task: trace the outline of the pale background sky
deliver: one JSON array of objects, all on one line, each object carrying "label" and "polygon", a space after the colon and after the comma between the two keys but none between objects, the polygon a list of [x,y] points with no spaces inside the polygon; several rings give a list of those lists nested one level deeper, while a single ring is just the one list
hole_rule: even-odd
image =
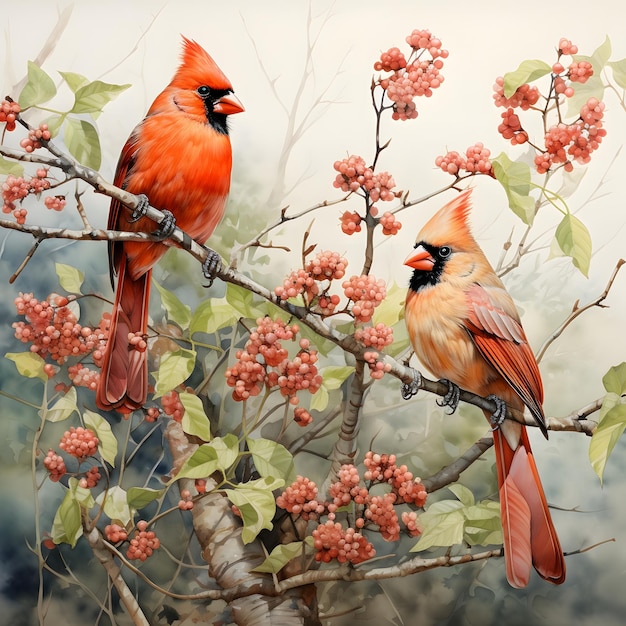
[{"label": "pale background sky", "polygon": [[[559,38],[566,37],[578,45],[581,54],[591,54],[609,35],[613,48],[612,60],[626,58],[626,25],[623,2],[602,0],[589,4],[557,1],[508,4],[484,1],[329,2],[312,0],[312,34],[321,33],[313,57],[315,83],[305,92],[304,107],[324,88],[329,105],[295,149],[288,170],[288,185],[305,177],[283,202],[298,210],[335,197],[333,161],[355,153],[371,161],[374,145],[374,117],[370,102],[369,84],[380,52],[396,45],[404,49],[404,38],[415,28],[429,28],[451,53],[443,68],[444,84],[430,99],[418,99],[418,120],[383,123],[382,138],[394,138],[379,165],[392,173],[398,186],[417,198],[450,182],[434,165],[434,158],[448,149],[460,151],[481,140],[496,154],[505,149],[512,159],[517,153],[496,133],[502,109],[495,109],[491,96],[494,77],[515,69],[522,60],[536,58],[553,63]],[[229,77],[247,112],[232,119],[234,158],[233,180],[254,180],[259,205],[266,198],[282,142],[286,120],[261,71],[253,43],[282,97],[289,102],[301,77],[306,49],[307,1],[98,1],[75,1],[70,21],[59,43],[43,65],[52,76],[58,68],[115,83],[132,83],[132,87],[106,108],[97,122],[103,144],[103,174],[111,180],[120,147],[178,64],[181,33],[206,47]],[[506,281],[525,313],[524,322],[531,341],[538,348],[555,326],[553,306],[564,315],[578,297],[583,304],[601,292],[618,258],[626,256],[626,207],[622,196],[626,155],[621,151],[626,135],[626,114],[613,94],[607,94],[606,135],[579,189],[570,200],[570,206],[590,228],[595,252],[588,281],[562,262],[546,263],[547,250],[525,261],[518,276]],[[620,543],[568,561],[571,572],[586,559],[610,560],[613,574],[607,595],[624,588],[624,571],[610,556],[626,557],[623,491],[615,472],[602,491],[587,462],[585,437],[552,436],[549,443],[534,438],[545,483],[560,482],[561,506],[609,511],[571,522],[559,516],[557,523],[570,524],[563,540],[566,551],[621,532]],[[611,309],[591,311],[565,333],[542,362],[549,411],[560,415],[602,395],[601,374],[626,358],[626,273],[619,278],[608,301]],[[26,61],[35,57],[67,2],[23,0],[0,13],[3,67],[2,96],[24,75]],[[475,182],[473,223],[477,237],[495,264],[503,241],[513,228],[521,233],[521,223],[506,207],[504,192],[495,181],[480,178]],[[421,225],[451,195],[445,195],[399,217],[404,226],[399,236],[379,247],[373,273],[405,285],[410,271],[401,266]],[[311,238],[359,260],[360,240],[342,235],[337,225],[338,209],[331,208],[317,218]],[[105,224],[107,202],[94,200],[92,214],[96,223]],[[299,246],[294,246],[294,254],[277,256],[277,265],[289,270],[299,257]],[[584,207],[584,203],[605,174],[604,198]],[[547,211],[538,231],[555,227],[559,214]],[[617,467],[626,450],[620,443],[613,463]],[[275,219],[281,207],[273,207],[267,219]]]}]

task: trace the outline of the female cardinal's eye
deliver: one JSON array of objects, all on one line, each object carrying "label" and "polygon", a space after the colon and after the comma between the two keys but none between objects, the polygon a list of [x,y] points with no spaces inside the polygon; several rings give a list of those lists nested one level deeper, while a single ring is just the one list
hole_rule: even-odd
[{"label": "female cardinal's eye", "polygon": [[451,252],[451,248],[447,247],[448,246],[444,246],[440,248],[439,253],[439,254],[441,258],[446,258],[450,256]]},{"label": "female cardinal's eye", "polygon": [[201,97],[207,96],[210,92],[210,88],[207,86],[203,85],[197,88],[197,92]]}]

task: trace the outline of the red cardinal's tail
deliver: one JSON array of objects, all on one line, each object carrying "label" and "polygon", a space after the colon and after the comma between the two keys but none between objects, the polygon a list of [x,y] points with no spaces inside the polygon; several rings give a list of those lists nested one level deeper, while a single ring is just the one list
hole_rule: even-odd
[{"label": "red cardinal's tail", "polygon": [[151,271],[146,272],[135,281],[127,273],[127,262],[124,255],[119,264],[118,281],[110,325],[109,337],[104,357],[99,384],[97,389],[96,400],[98,407],[104,410],[116,409],[125,413],[132,411],[144,405],[147,397],[147,351],[138,349],[129,343],[129,336],[138,333],[144,335],[147,330],[148,309],[150,289]]},{"label": "red cardinal's tail", "polygon": [[528,584],[531,564],[542,578],[555,584],[562,584],[565,579],[565,565],[563,553],[551,517],[532,453],[525,427],[522,426],[519,446],[513,451],[499,428],[494,433],[494,442],[500,490],[501,511],[507,578],[512,587],[523,588]]}]

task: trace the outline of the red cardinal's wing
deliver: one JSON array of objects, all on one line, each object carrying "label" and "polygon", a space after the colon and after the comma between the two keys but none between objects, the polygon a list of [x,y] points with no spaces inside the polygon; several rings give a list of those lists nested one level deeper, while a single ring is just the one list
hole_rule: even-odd
[{"label": "red cardinal's wing", "polygon": [[545,419],[542,407],[543,397],[543,388],[539,369],[533,353],[527,341],[513,302],[508,293],[502,287],[484,287],[475,283],[466,293],[467,307],[467,327],[474,343],[483,357],[489,362],[517,393],[536,419],[545,435]]}]

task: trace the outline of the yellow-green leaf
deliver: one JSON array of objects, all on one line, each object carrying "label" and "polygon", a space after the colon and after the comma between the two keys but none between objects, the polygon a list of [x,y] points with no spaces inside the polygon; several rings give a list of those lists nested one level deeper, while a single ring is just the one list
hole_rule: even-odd
[{"label": "yellow-green leaf", "polygon": [[55,544],[66,543],[74,547],[77,541],[83,533],[81,518],[81,514],[80,505],[71,490],[68,490],[55,514],[52,526],[51,537]]},{"label": "yellow-green leaf", "polygon": [[403,315],[407,291],[406,287],[400,287],[394,282],[388,286],[386,297],[374,311],[373,324],[383,323],[386,326],[391,327],[399,321]]},{"label": "yellow-green leaf", "polygon": [[99,170],[101,163],[101,149],[98,134],[94,126],[89,122],[85,120],[73,118],[67,118],[64,137],[69,152],[82,164],[94,170]]},{"label": "yellow-green leaf", "polygon": [[66,291],[70,293],[81,294],[81,289],[84,279],[84,273],[72,266],[57,262],[55,265],[56,272],[59,279],[60,286]]},{"label": "yellow-green leaf", "polygon": [[172,292],[161,285],[154,279],[153,283],[156,287],[161,297],[161,301],[167,313],[168,320],[177,324],[183,331],[188,328],[191,317],[191,308],[187,305],[181,302],[179,298]]},{"label": "yellow-green leaf", "polygon": [[216,449],[210,444],[203,444],[197,448],[194,452],[185,462],[172,480],[173,481],[183,478],[190,478],[195,479],[208,477],[218,469],[218,454]]},{"label": "yellow-green leaf", "polygon": [[63,78],[68,85],[71,90],[75,93],[80,87],[89,83],[89,79],[82,75],[77,73],[71,72],[67,72],[59,71],[59,73]]},{"label": "yellow-green leaf", "polygon": [[131,86],[130,84],[119,85],[111,84],[97,80],[80,86],[75,90],[75,102],[71,111],[73,113],[92,113],[101,112],[105,105]]},{"label": "yellow-green leaf", "polygon": [[113,467],[115,466],[115,460],[117,452],[117,440],[112,431],[109,422],[100,415],[91,411],[86,410],[83,415],[85,425],[94,431],[99,440],[99,444],[98,449],[102,458]]},{"label": "yellow-green leaf", "polygon": [[255,467],[262,477],[271,477],[282,478],[286,484],[290,484],[295,478],[295,469],[293,457],[289,451],[280,443],[270,440],[261,438],[257,439],[247,438],[247,444],[252,456]]},{"label": "yellow-green leaf", "polygon": [[621,364],[611,367],[603,377],[603,384],[607,392],[612,392],[620,396],[626,394],[626,362],[622,362]]},{"label": "yellow-green leaf", "polygon": [[626,89],[626,58],[620,60],[612,62],[608,64],[612,71],[613,77],[618,86],[622,88],[622,89]]},{"label": "yellow-green leaf", "polygon": [[45,362],[38,354],[31,352],[20,352],[18,353],[6,353],[5,357],[14,362],[19,374],[28,378],[38,378],[46,382],[48,378],[43,369]]},{"label": "yellow-green leaf", "polygon": [[272,530],[272,521],[276,508],[273,490],[280,488],[284,485],[284,481],[278,479],[262,478],[238,485],[235,489],[226,489],[226,495],[230,500],[240,511],[244,526],[242,530],[242,539],[245,544],[251,543],[263,529]]},{"label": "yellow-green leaf", "polygon": [[193,371],[196,360],[196,352],[193,350],[180,349],[166,354],[161,360],[159,369],[155,374],[155,397],[158,397],[174,389],[187,380]]},{"label": "yellow-green leaf", "polygon": [[604,415],[594,433],[591,440],[589,448],[589,458],[592,466],[602,483],[603,479],[603,474],[607,461],[617,442],[620,438],[626,428],[626,399],[613,393],[610,393],[605,396],[603,403],[602,411]]},{"label": "yellow-green leaf", "polygon": [[140,510],[155,500],[161,497],[165,492],[164,488],[160,490],[148,488],[132,487],[128,489],[127,496],[127,502],[130,508],[133,509]]},{"label": "yellow-green leaf", "polygon": [[531,187],[531,176],[530,167],[526,163],[519,161],[513,161],[503,152],[492,160],[494,175],[503,187],[506,193],[510,208],[526,225],[532,225],[535,214],[535,201],[529,194]]},{"label": "yellow-green leaf", "polygon": [[57,91],[53,80],[46,72],[31,61],[28,61],[28,67],[27,82],[19,96],[18,101],[22,110],[46,102],[56,95]]},{"label": "yellow-green leaf", "polygon": [[24,169],[20,163],[6,159],[0,156],[0,175],[12,175],[16,177],[19,177],[23,175]]},{"label": "yellow-green leaf", "polygon": [[232,306],[223,298],[219,299],[208,299],[203,302],[197,307],[192,316],[189,326],[189,331],[191,335],[197,332],[211,334],[224,327],[234,324],[238,319]]},{"label": "yellow-green leaf", "polygon": [[529,83],[550,73],[552,67],[542,60],[526,60],[521,63],[516,71],[509,72],[504,75],[504,94],[506,98],[510,98],[521,85]]},{"label": "yellow-green leaf", "polygon": [[128,499],[127,492],[116,484],[97,496],[96,501],[103,509],[105,514],[112,520],[118,521],[124,526],[130,522],[133,516],[131,509],[128,503]]},{"label": "yellow-green leaf", "polygon": [[188,392],[179,393],[179,398],[185,409],[182,419],[182,424],[183,431],[189,435],[195,436],[205,441],[210,441],[212,437],[211,432],[210,423],[199,397]]},{"label": "yellow-green leaf", "polygon": [[581,221],[570,213],[567,213],[563,218],[556,230],[555,235],[556,240],[564,254],[572,259],[574,266],[578,268],[586,278],[588,274],[592,250],[592,246],[591,237],[587,228]]},{"label": "yellow-green leaf", "polygon": [[74,412],[78,413],[76,388],[72,386],[69,390],[56,401],[55,404],[48,408],[45,416],[47,421],[52,422],[60,422],[70,417]]},{"label": "yellow-green leaf", "polygon": [[458,499],[465,507],[473,506],[475,503],[475,499],[473,493],[468,488],[463,485],[459,483],[454,483],[456,484],[449,485],[448,488]]},{"label": "yellow-green leaf", "polygon": [[255,572],[270,573],[278,573],[290,560],[303,554],[306,543],[302,541],[297,541],[286,544],[282,544],[275,547],[264,561],[258,566],[251,570]]}]

